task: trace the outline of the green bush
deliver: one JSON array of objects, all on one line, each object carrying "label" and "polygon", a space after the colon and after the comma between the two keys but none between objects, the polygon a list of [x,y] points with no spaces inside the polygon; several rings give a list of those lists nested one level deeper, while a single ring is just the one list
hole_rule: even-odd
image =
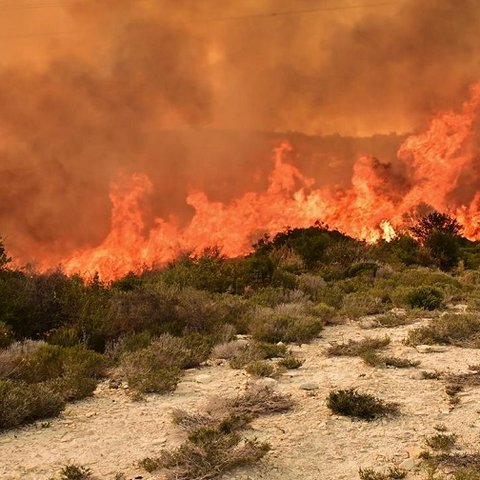
[{"label": "green bush", "polygon": [[14,339],[13,331],[11,327],[5,323],[4,322],[0,322],[0,349],[8,347],[9,345],[13,343]]},{"label": "green bush", "polygon": [[0,380],[0,430],[14,427],[40,419],[52,417],[57,415],[63,410],[65,403],[61,395],[57,394],[51,387],[46,384],[29,384],[22,382],[7,380]]},{"label": "green bush", "polygon": [[443,295],[442,291],[437,288],[428,286],[423,286],[419,287],[413,288],[406,294],[406,300],[408,304],[411,308],[418,308],[428,310],[434,310],[440,308],[442,304],[443,300]]},{"label": "green bush", "polygon": [[121,372],[131,387],[143,393],[162,393],[174,390],[180,379],[181,370],[196,365],[205,352],[205,346],[202,342],[192,343],[193,350],[188,346],[188,342],[184,339],[165,334],[153,341],[149,347],[124,355],[120,364]]},{"label": "green bush", "polygon": [[22,360],[22,364],[14,376],[29,383],[37,383],[62,377],[73,377],[99,379],[103,375],[105,366],[105,361],[102,355],[79,346],[73,347],[62,347],[55,345],[42,345],[32,353],[27,355]]},{"label": "green bush", "polygon": [[274,309],[258,309],[253,318],[250,325],[251,334],[255,340],[270,343],[287,342],[305,343],[312,340],[318,336],[324,325],[323,320],[307,313],[303,306],[295,304],[290,304],[286,305],[281,305]]},{"label": "green bush", "polygon": [[458,346],[480,348],[480,320],[477,316],[468,314],[457,315],[453,314],[448,314],[430,320],[428,325],[419,327],[410,331],[407,338],[407,343],[411,345],[428,344],[450,344]]}]

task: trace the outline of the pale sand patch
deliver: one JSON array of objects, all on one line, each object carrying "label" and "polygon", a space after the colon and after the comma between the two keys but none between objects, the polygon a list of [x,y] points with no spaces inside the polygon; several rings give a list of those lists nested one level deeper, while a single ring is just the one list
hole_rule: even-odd
[{"label": "pale sand patch", "polygon": [[[424,369],[466,373],[469,365],[480,364],[480,351],[448,347],[441,352],[422,353],[401,343],[407,332],[419,324],[386,329],[365,330],[352,323],[324,329],[321,340],[293,349],[307,361],[300,370],[286,372],[275,387],[280,391],[291,394],[298,404],[293,411],[286,414],[263,417],[255,421],[247,435],[271,442],[272,450],[259,465],[239,469],[224,476],[223,480],[297,480],[352,480],[358,478],[358,467],[382,468],[400,463],[423,448],[425,436],[432,435],[436,424],[444,423],[450,431],[459,435],[459,446],[473,449],[480,434],[479,404],[480,389],[469,388],[461,395],[461,405],[451,410],[442,380],[417,380],[415,372]],[[232,370],[225,364],[188,371],[175,393],[163,396],[152,395],[144,402],[132,402],[123,390],[109,389],[106,383],[98,388],[93,398],[68,406],[60,418],[51,420],[49,428],[41,428],[41,421],[32,426],[0,434],[0,478],[7,480],[46,480],[57,474],[66,463],[71,462],[89,466],[99,479],[113,479],[116,472],[124,472],[130,479],[140,474],[145,480],[162,477],[148,474],[136,465],[137,461],[162,449],[178,445],[183,439],[183,433],[171,423],[170,414],[173,408],[198,409],[213,395],[230,396],[245,390],[249,378],[241,371]],[[394,419],[384,419],[368,423],[331,415],[324,402],[330,389],[350,387],[374,394],[386,400],[400,403],[402,415]],[[358,358],[328,358],[324,354],[329,342],[389,334],[393,340],[386,352],[422,362],[418,369],[375,369],[366,365]],[[407,478],[422,478],[422,473],[412,469]],[[315,388],[307,390],[300,388],[306,384]]]}]

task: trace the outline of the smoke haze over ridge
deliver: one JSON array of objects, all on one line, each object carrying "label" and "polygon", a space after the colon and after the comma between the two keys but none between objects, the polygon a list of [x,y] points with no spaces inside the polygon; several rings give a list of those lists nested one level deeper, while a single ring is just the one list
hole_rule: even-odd
[{"label": "smoke haze over ridge", "polygon": [[[343,1],[214,0],[196,1],[88,0],[84,2],[58,1],[54,8],[20,8],[21,3],[0,4],[0,27],[3,37],[0,52],[0,234],[7,236],[7,244],[23,258],[46,251],[63,253],[83,245],[94,244],[104,236],[109,227],[108,187],[118,174],[145,171],[153,181],[155,193],[149,208],[155,213],[182,223],[191,212],[182,200],[189,191],[202,189],[225,200],[244,190],[259,188],[272,163],[266,153],[276,140],[259,132],[301,132],[313,135],[334,134],[367,136],[380,133],[413,131],[425,124],[433,112],[454,107],[466,94],[469,85],[480,78],[480,43],[477,39],[480,5],[476,0],[415,0],[362,8],[262,17],[258,13],[349,6]],[[350,178],[352,160],[359,153],[392,152],[398,139],[392,137],[390,146],[373,147],[371,152],[365,151],[366,145],[351,145],[348,156],[340,145],[329,146],[330,158],[320,157],[312,140],[292,162],[310,169],[319,182],[341,181],[341,170]],[[217,131],[218,140],[201,133],[206,130]]]}]

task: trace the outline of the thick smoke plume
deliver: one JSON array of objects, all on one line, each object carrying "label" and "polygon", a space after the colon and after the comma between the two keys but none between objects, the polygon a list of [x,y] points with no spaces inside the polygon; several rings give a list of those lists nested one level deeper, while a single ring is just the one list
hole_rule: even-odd
[{"label": "thick smoke plume", "polygon": [[[480,22],[480,4],[475,0],[410,0],[388,5],[273,16],[258,16],[266,12],[304,11],[349,4],[306,0],[205,0],[90,0],[40,9],[22,9],[20,2],[0,12],[0,27],[4,35],[0,51],[0,230],[11,252],[23,262],[46,257],[59,260],[75,249],[98,245],[110,230],[110,206],[108,192],[113,181],[138,171],[147,174],[152,184],[152,194],[142,209],[148,213],[145,228],[158,215],[180,226],[187,224],[194,211],[184,200],[189,192],[204,191],[212,200],[232,200],[246,191],[265,190],[272,165],[268,151],[283,137],[292,141],[297,150],[288,160],[319,184],[349,184],[354,161],[359,154],[375,154],[384,161],[376,167],[380,175],[402,139],[394,135],[370,137],[376,133],[407,132],[421,127],[435,111],[456,106],[467,94],[468,86],[480,78],[480,45],[476,31]],[[320,135],[333,134],[369,137],[359,140]],[[467,175],[469,198],[477,190]]]}]

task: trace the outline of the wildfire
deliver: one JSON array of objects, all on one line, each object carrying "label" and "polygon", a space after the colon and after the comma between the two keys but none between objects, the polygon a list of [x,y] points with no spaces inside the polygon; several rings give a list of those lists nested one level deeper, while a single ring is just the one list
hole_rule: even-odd
[{"label": "wildfire", "polygon": [[254,240],[264,233],[274,234],[287,227],[308,227],[318,220],[351,236],[370,242],[393,239],[404,224],[407,216],[422,204],[428,204],[437,210],[454,214],[464,227],[464,234],[471,239],[480,239],[480,193],[476,194],[469,204],[458,204],[451,195],[458,186],[460,176],[465,169],[473,166],[476,159],[472,141],[480,103],[480,83],[472,86],[470,99],[465,102],[459,112],[446,112],[434,117],[427,131],[409,137],[398,150],[398,161],[404,172],[401,177],[393,173],[390,165],[383,164],[373,157],[360,157],[355,164],[350,186],[340,191],[329,188],[315,188],[315,182],[285,160],[285,156],[293,147],[285,141],[275,149],[268,188],[262,193],[249,192],[229,203],[213,202],[202,192],[191,192],[186,199],[187,204],[193,207],[195,212],[189,224],[182,228],[162,218],[157,218],[153,227],[147,231],[140,201],[152,192],[153,186],[145,175],[137,173],[116,183],[111,190],[112,213],[110,233],[99,246],[75,252],[61,263],[65,271],[89,276],[97,271],[103,280],[111,280],[126,274],[171,261],[182,251],[199,252],[212,245],[219,245],[225,255],[232,257],[248,253]]}]

